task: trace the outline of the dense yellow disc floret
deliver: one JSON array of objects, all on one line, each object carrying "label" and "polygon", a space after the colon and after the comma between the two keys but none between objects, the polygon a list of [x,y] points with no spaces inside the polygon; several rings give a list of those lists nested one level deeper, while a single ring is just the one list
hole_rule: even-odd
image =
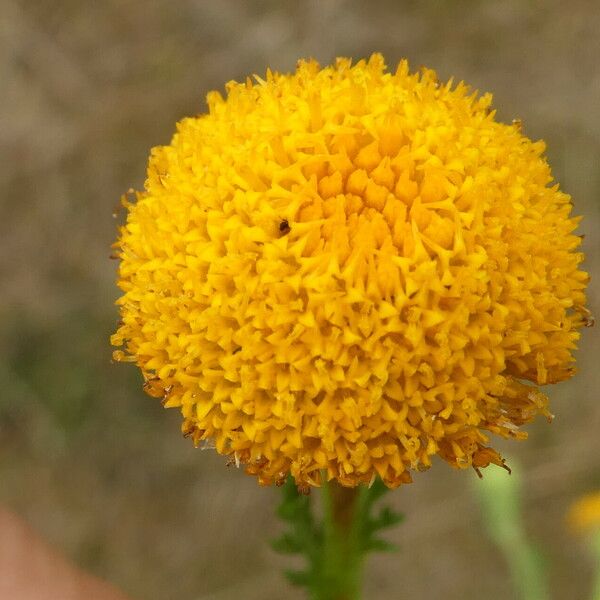
[{"label": "dense yellow disc floret", "polygon": [[535,386],[564,380],[573,373],[572,352],[586,318],[584,290],[589,276],[578,268],[582,258],[569,196],[558,190],[543,155],[545,144],[524,138],[518,125],[495,122],[489,94],[479,97],[461,83],[440,85],[433,70],[411,75],[404,60],[392,74],[377,53],[367,61],[340,60],[323,70],[315,61],[300,62],[294,74],[267,73],[265,79],[228,84],[226,99],[216,92],[208,94],[209,113],[182,120],[170,145],[152,149],[144,191],[136,194],[116,245],[120,259],[121,324],[113,339],[116,360],[132,360],[143,370],[146,391],[183,412],[183,431],[198,443],[205,440],[258,476],[262,483],[281,482],[290,472],[300,486],[318,485],[324,475],[348,487],[380,476],[389,487],[410,481],[410,471],[426,469],[436,453],[455,467],[503,465],[502,457],[488,446],[487,431],[506,437],[525,438],[521,426],[539,413],[549,416],[546,397]]}]

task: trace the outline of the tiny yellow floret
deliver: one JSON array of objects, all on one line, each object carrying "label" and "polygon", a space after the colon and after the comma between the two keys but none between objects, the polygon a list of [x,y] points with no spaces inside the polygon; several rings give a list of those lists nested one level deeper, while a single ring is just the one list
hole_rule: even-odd
[{"label": "tiny yellow floret", "polygon": [[583,259],[570,197],[554,185],[542,143],[526,139],[518,125],[496,122],[489,95],[473,94],[465,84],[440,84],[431,69],[412,75],[405,60],[391,73],[378,53],[366,61],[339,60],[323,69],[314,61],[300,61],[294,74],[267,73],[265,78],[227,83],[227,94],[208,93],[208,114],[181,120],[170,145],[152,149],[144,190],[125,202],[129,214],[118,241],[121,325],[112,339],[116,359],[135,361],[144,375],[146,392],[183,411],[183,432],[197,443],[206,440],[265,484],[282,482],[290,472],[300,486],[320,485],[322,474],[349,487],[380,477],[390,488],[411,480],[411,471],[428,469],[435,454],[457,468],[505,465],[500,455],[488,445],[488,432],[511,438],[527,437],[520,427],[541,413],[549,417],[546,396],[536,387],[570,378],[578,329],[589,321],[584,299],[588,275],[578,267]]}]

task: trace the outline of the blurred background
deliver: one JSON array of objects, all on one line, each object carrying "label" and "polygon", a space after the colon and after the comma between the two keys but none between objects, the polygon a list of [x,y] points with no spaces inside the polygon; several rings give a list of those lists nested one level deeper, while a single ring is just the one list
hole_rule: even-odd
[{"label": "blurred background", "polygon": [[[118,222],[113,217],[122,192],[142,187],[149,148],[169,142],[177,119],[204,111],[206,92],[264,69],[292,70],[298,58],[311,56],[326,64],[339,54],[357,59],[381,50],[392,68],[402,56],[415,68],[423,64],[436,69],[442,79],[464,79],[477,89],[493,91],[500,120],[522,119],[527,136],[546,139],[555,177],[574,199],[576,213],[586,216],[581,226],[591,279],[590,310],[600,316],[600,252],[598,229],[600,210],[600,5],[596,0],[507,1],[228,0],[0,0],[0,374],[0,502],[12,508],[79,565],[115,583],[136,599],[204,600],[302,598],[281,578],[280,567],[290,562],[275,555],[266,542],[282,529],[273,516],[278,490],[261,487],[212,452],[197,450],[179,434],[180,416],[142,393],[140,377],[135,367],[111,364],[109,338],[117,323],[115,263],[108,258]],[[504,559],[484,534],[474,489],[475,473],[454,471],[439,463],[387,498],[408,517],[389,537],[401,546],[400,554],[374,556],[369,564],[365,598],[465,599],[514,598]],[[582,543],[568,532],[563,516],[573,498],[600,487],[599,331],[586,330],[580,347],[576,379],[549,390],[556,419],[551,426],[542,420],[530,427],[530,441],[499,446],[523,466],[525,525],[550,565],[551,586],[557,599],[587,598],[593,568]]]}]

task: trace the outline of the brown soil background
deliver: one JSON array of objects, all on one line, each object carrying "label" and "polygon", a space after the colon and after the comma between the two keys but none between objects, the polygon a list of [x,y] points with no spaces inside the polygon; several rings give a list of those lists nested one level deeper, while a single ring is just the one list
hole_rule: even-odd
[{"label": "brown soil background", "polygon": [[[116,324],[115,264],[107,259],[117,229],[112,215],[122,192],[143,182],[149,147],[168,142],[178,118],[204,111],[206,91],[266,68],[292,70],[298,57],[313,56],[325,64],[338,54],[359,58],[381,50],[391,66],[401,57],[435,68],[444,80],[452,75],[494,95],[500,120],[522,119],[527,136],[546,139],[555,176],[573,197],[577,213],[586,215],[581,228],[591,276],[590,309],[599,315],[600,223],[600,4],[596,1],[320,1],[4,0],[0,1],[0,282],[0,501],[12,507],[77,563],[117,584],[137,599],[205,600],[302,598],[280,577],[280,567],[290,562],[275,555],[265,542],[281,529],[273,514],[277,490],[263,489],[212,452],[196,450],[178,435],[180,416],[143,395],[135,368],[111,364],[108,338]],[[371,558],[364,598],[513,599],[505,562],[485,536],[472,486],[478,483],[472,472],[455,472],[439,462],[414,483],[391,494],[389,500],[408,517],[389,537],[401,546],[401,553]],[[600,487],[599,343],[597,330],[586,330],[578,357],[580,372],[575,379],[550,390],[555,423],[534,423],[528,443],[500,444],[523,466],[525,523],[549,563],[555,600],[587,598],[593,569],[581,541],[571,537],[564,524],[564,512],[577,495]]]}]

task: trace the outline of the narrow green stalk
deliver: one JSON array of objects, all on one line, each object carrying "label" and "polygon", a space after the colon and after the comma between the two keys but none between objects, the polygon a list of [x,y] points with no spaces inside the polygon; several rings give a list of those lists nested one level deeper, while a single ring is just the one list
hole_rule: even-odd
[{"label": "narrow green stalk", "polygon": [[322,491],[324,514],[323,567],[323,586],[314,597],[314,600],[360,600],[364,554],[360,544],[359,534],[360,520],[359,488],[345,488],[334,482],[323,484]]},{"label": "narrow green stalk", "polygon": [[481,502],[484,524],[490,537],[505,557],[517,596],[520,600],[548,600],[550,597],[544,563],[541,555],[534,545],[529,541],[522,517],[521,494],[521,482],[518,468],[513,468],[512,476],[498,469],[489,468],[486,472],[482,480],[474,483]]},{"label": "narrow green stalk", "polygon": [[522,534],[514,537],[511,541],[506,543],[502,548],[505,557],[509,565],[515,587],[518,591],[519,597],[525,600],[549,600],[549,595],[548,588],[543,568],[543,563],[539,553],[528,541]]},{"label": "narrow green stalk", "polygon": [[293,584],[306,587],[311,600],[361,600],[362,577],[365,558],[370,551],[395,551],[395,546],[378,537],[379,533],[401,521],[402,517],[388,507],[377,510],[373,506],[388,490],[380,480],[376,480],[371,487],[344,488],[335,482],[323,483],[322,490],[323,520],[315,518],[313,507],[314,493],[309,496],[298,492],[293,479],[289,478],[282,490],[282,501],[278,508],[278,515],[287,525],[287,530],[272,544],[275,550],[282,553],[302,555],[306,561],[306,569],[299,571],[289,571],[285,574]]}]

